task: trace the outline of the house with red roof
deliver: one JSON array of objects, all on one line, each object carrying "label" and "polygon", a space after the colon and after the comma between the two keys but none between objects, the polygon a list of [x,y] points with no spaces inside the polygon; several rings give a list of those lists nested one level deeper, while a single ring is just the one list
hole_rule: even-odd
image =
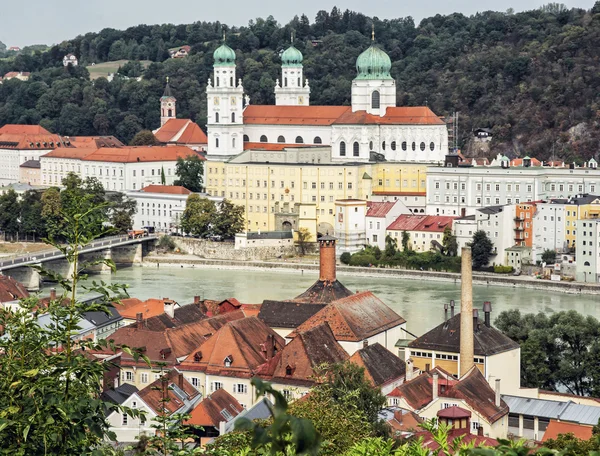
[{"label": "house with red roof", "polygon": [[378,247],[382,250],[385,249],[385,245],[386,231],[387,227],[401,215],[407,215],[413,212],[399,199],[394,201],[367,201],[366,224],[366,240],[369,245]]},{"label": "house with red roof", "polygon": [[167,145],[183,145],[197,151],[205,151],[208,142],[207,137],[198,124],[189,119],[183,119],[169,118],[160,128],[154,131],[155,138],[161,143]]},{"label": "house with red roof", "polygon": [[457,217],[430,215],[407,215],[405,214],[400,216],[387,227],[386,232],[389,236],[396,240],[398,245],[401,246],[403,233],[407,232],[409,236],[409,245],[412,250],[423,252],[442,247],[443,236],[444,230],[448,228],[451,230],[453,221]]}]

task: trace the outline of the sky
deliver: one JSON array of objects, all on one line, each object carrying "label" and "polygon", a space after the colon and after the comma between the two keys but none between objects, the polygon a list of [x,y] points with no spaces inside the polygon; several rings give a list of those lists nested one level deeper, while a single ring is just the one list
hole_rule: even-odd
[{"label": "sky", "polygon": [[[172,4],[164,0],[28,0],[26,5],[16,1],[0,0],[0,40],[8,46],[23,46],[35,44],[53,44],[89,32],[96,32],[107,27],[121,29],[140,24],[172,23],[176,24],[217,20],[229,25],[246,25],[250,19],[272,15],[281,23],[286,23],[296,15],[306,14],[312,22],[318,10],[330,11],[334,5],[343,10],[348,9],[384,19],[412,16],[417,23],[423,18],[439,14],[458,12],[469,15],[488,10],[505,11],[512,7],[515,12],[534,9],[551,2],[538,0],[430,0],[426,2],[389,0],[347,0],[343,2],[330,0],[304,0],[300,2],[285,0],[263,0],[259,1],[237,0],[220,1],[180,0]],[[563,3],[569,7],[591,8],[596,0],[564,0]]]}]

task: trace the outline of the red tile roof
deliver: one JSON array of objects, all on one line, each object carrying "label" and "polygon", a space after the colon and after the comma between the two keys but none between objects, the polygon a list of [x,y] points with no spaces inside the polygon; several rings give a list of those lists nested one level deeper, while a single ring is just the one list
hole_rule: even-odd
[{"label": "red tile roof", "polygon": [[446,227],[452,227],[452,222],[457,217],[426,215],[422,215],[402,214],[393,222],[388,226],[387,230],[410,231],[439,232],[443,232]]},{"label": "red tile roof", "polygon": [[20,75],[21,76],[29,77],[31,73],[29,72],[20,72],[12,71],[14,72],[9,72],[4,75],[4,79],[10,79],[16,77]]},{"label": "red tile roof", "polygon": [[0,302],[7,302],[20,299],[29,297],[29,293],[23,284],[8,276],[0,275]]},{"label": "red tile roof", "polygon": [[30,133],[0,133],[0,146],[5,149],[28,150],[51,150],[57,147],[68,147],[60,136],[49,133],[40,133],[36,134]]},{"label": "red tile roof", "polygon": [[368,207],[366,216],[371,217],[384,218],[387,214],[394,206],[396,202],[374,202],[370,201],[367,203]]},{"label": "red tile roof", "polygon": [[[510,165],[511,167],[522,166],[523,166],[523,160],[522,158],[519,158],[511,160]],[[542,165],[542,164],[539,160],[535,158],[531,158],[531,166],[534,167],[538,167]]]},{"label": "red tile roof", "polygon": [[115,307],[122,317],[126,319],[131,319],[135,320],[138,313],[142,313],[144,319],[150,318],[164,313],[164,309],[165,301],[160,299],[152,298],[145,301],[123,307],[117,304]]},{"label": "red tile roof", "polygon": [[433,401],[433,374],[436,373],[439,375],[438,386],[453,387],[457,382],[452,375],[437,367],[427,372],[425,372],[394,389],[388,396],[404,398],[408,405],[415,410],[419,410]]},{"label": "red tile roof", "polygon": [[202,130],[199,125],[189,119],[169,119],[165,124],[158,129],[154,135],[157,140],[162,143],[166,143],[179,144],[183,145],[188,144],[192,145],[197,144],[207,144],[208,140],[206,135]]},{"label": "red tile roof", "polygon": [[117,148],[112,147],[87,149],[83,148],[75,148],[66,150],[62,149],[56,149],[43,156],[53,158],[71,158],[92,161],[124,163],[147,162],[175,161],[179,158],[185,158],[191,155],[196,155],[202,160],[206,159],[186,146],[127,146],[129,147]]},{"label": "red tile roof", "polygon": [[69,137],[65,137],[64,140],[69,142],[73,147],[81,148],[120,147],[126,146],[119,140],[113,136],[71,136]]},{"label": "red tile roof", "polygon": [[[163,378],[158,379],[137,393],[140,398],[155,412],[161,411],[164,407],[170,414],[174,413],[184,406],[184,403],[179,396],[171,389],[174,384],[185,394],[185,400],[191,400],[199,396],[200,392],[193,387],[176,369],[172,369],[166,375],[166,382],[163,383]],[[164,401],[165,397],[170,400]],[[166,388],[163,391],[163,384]]]},{"label": "red tile roof", "polygon": [[192,193],[191,191],[182,186],[168,185],[150,185],[145,187],[140,190],[141,191],[148,193],[173,194],[184,195],[188,195]]},{"label": "red tile roof", "polygon": [[394,381],[404,379],[406,371],[406,365],[404,361],[378,343],[374,343],[359,350],[351,356],[350,361],[364,368],[366,377],[375,387],[380,387]]},{"label": "red tile roof", "polygon": [[374,335],[407,322],[370,291],[365,291],[332,302],[303,323],[287,337],[295,337],[300,333],[325,322],[330,326],[337,341],[359,342]]},{"label": "red tile roof", "polygon": [[445,122],[431,111],[429,107],[389,107],[383,117],[369,114],[365,111],[361,111],[353,112],[349,109],[334,122],[336,125],[345,124],[351,125],[362,124],[389,125],[445,125]]},{"label": "red tile roof", "polygon": [[238,415],[244,410],[240,403],[229,393],[224,389],[221,388],[205,398],[194,408],[190,414],[190,418],[184,424],[218,428],[220,422],[227,422]]},{"label": "red tile roof", "polygon": [[556,421],[557,420],[551,420],[546,430],[541,442],[545,442],[550,439],[556,439],[560,435],[569,434],[573,434],[577,439],[588,440],[592,438],[592,427],[579,424]]},{"label": "red tile roof", "polygon": [[19,135],[23,134],[30,135],[52,135],[49,131],[42,127],[38,125],[31,125],[9,124],[0,127],[0,135],[5,134],[14,134]]}]

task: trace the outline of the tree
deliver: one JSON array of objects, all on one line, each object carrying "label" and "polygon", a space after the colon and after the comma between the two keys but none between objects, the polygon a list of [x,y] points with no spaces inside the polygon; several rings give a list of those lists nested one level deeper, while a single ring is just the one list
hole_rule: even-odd
[{"label": "tree", "polygon": [[181,227],[183,231],[194,236],[202,237],[206,237],[210,235],[210,230],[212,222],[214,221],[217,214],[216,206],[214,202],[197,194],[190,194],[186,203],[186,207],[183,213],[181,221]]},{"label": "tree", "polygon": [[351,259],[352,255],[348,252],[344,252],[340,257],[340,260],[342,263],[347,265],[350,264]]},{"label": "tree", "polygon": [[244,207],[240,205],[236,205],[225,198],[220,204],[212,225],[211,234],[222,237],[224,239],[233,239],[236,233],[241,233],[244,229],[245,225],[244,220]]},{"label": "tree", "polygon": [[18,234],[20,225],[20,215],[21,207],[19,202],[17,193],[11,188],[0,196],[0,228],[5,234],[13,237]]},{"label": "tree", "polygon": [[161,185],[166,185],[166,179],[164,170],[164,166],[162,167],[161,168]]},{"label": "tree", "polygon": [[555,250],[545,249],[543,253],[542,254],[542,261],[547,264],[551,264],[555,262],[556,260],[556,252]]},{"label": "tree", "polygon": [[42,194],[40,191],[32,190],[28,190],[23,194],[21,204],[21,232],[27,235],[32,235],[34,242],[37,237],[45,237],[47,233],[47,229],[42,216],[43,205],[42,200]]},{"label": "tree", "polygon": [[130,146],[151,146],[160,144],[154,135],[150,130],[142,130],[135,134],[135,135],[130,142]]},{"label": "tree", "polygon": [[473,269],[479,269],[488,265],[490,257],[491,257],[493,248],[493,243],[488,237],[485,231],[481,230],[477,230],[473,236],[473,240],[471,244],[473,264]]},{"label": "tree", "polygon": [[[388,234],[385,239],[385,250],[384,254],[386,258],[393,258],[397,252],[397,240],[392,237]],[[404,245],[404,240],[403,242],[403,247]]]},{"label": "tree", "polygon": [[174,181],[174,185],[182,186],[193,192],[203,192],[203,182],[202,178],[203,174],[203,162],[197,154],[193,154],[184,159],[178,158],[176,165],[175,173],[178,177],[178,179]]},{"label": "tree", "polygon": [[108,194],[106,198],[108,205],[107,209],[108,213],[108,221],[113,226],[115,234],[125,234],[133,226],[133,217],[137,211],[136,201],[119,192],[118,192]]},{"label": "tree", "polygon": [[300,248],[301,254],[303,257],[305,254],[307,245],[309,242],[312,236],[309,229],[304,227],[302,227],[297,230],[297,242]]},{"label": "tree", "polygon": [[407,231],[403,231],[401,240],[403,251],[408,251],[410,247],[410,235]]},{"label": "tree", "polygon": [[456,237],[452,232],[452,229],[447,225],[444,230],[443,235],[442,244],[444,248],[444,253],[449,256],[456,256],[458,251],[458,245]]},{"label": "tree", "polygon": [[59,189],[55,187],[51,187],[42,193],[42,210],[41,215],[45,225],[47,236],[51,238],[57,238],[62,231],[65,223],[62,213],[62,207],[60,193]]},{"label": "tree", "polygon": [[[105,402],[100,399],[100,385],[111,363],[101,362],[86,354],[94,350],[106,350],[110,347],[106,341],[78,340],[73,338],[86,311],[109,312],[107,305],[125,290],[122,285],[91,284],[85,291],[98,293],[103,297],[91,304],[79,302],[78,293],[81,283],[87,277],[80,272],[88,265],[81,261],[80,253],[87,243],[105,234],[104,229],[96,223],[96,211],[102,212],[103,207],[90,207],[87,211],[71,214],[60,212],[65,221],[63,236],[66,244],[51,243],[53,247],[61,251],[70,265],[72,271],[68,277],[46,270],[42,266],[35,267],[41,274],[58,282],[63,294],[43,307],[35,296],[21,302],[21,308],[13,311],[0,309],[0,324],[4,328],[6,336],[0,339],[0,430],[0,453],[17,455],[40,454],[98,454],[99,446],[107,439],[114,438],[105,417],[114,410],[136,417],[141,416],[140,412]],[[50,324],[41,328],[37,313],[48,313]],[[99,261],[115,270],[114,262],[104,259]]]}]

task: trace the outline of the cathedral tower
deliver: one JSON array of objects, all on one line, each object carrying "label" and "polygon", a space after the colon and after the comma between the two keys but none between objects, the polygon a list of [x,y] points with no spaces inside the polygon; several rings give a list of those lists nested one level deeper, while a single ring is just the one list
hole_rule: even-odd
[{"label": "cathedral tower", "polygon": [[278,79],[275,89],[276,105],[298,106],[296,105],[308,106],[310,99],[310,89],[308,84],[308,80],[304,80],[303,75],[303,55],[293,44],[293,35],[292,37],[292,45],[284,51],[281,57],[282,61],[282,77],[280,82]]},{"label": "cathedral tower", "polygon": [[372,36],[372,45],[358,57],[356,64],[357,76],[353,81],[352,86],[352,111],[354,112],[363,110],[374,115],[384,116],[387,108],[396,106],[396,87],[394,79],[390,76],[391,62],[389,56],[375,45],[374,30]]},{"label": "cathedral tower", "polygon": [[241,79],[236,82],[235,52],[224,43],[214,51],[214,77],[212,82],[209,78],[207,89],[207,97],[208,109],[207,118],[208,140],[208,153],[207,158],[215,157],[232,156],[243,152],[243,89]]},{"label": "cathedral tower", "polygon": [[171,89],[169,83],[169,78],[167,77],[164,93],[160,100],[161,106],[161,127],[170,119],[176,118],[176,98],[172,94]]}]

